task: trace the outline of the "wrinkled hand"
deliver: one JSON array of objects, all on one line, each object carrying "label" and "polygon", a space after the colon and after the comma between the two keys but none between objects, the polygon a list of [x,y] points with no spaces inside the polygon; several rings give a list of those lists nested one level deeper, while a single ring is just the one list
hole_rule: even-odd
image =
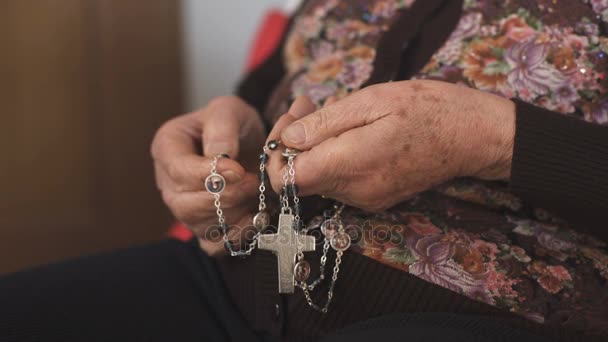
[{"label": "wrinkled hand", "polygon": [[[403,81],[370,86],[309,115],[282,119],[273,130],[270,136],[279,137],[285,145],[304,151],[295,160],[296,179],[301,195],[323,195],[369,211],[382,211],[416,194],[456,177],[467,176],[490,180],[509,179],[515,126],[515,107],[510,100],[477,90],[437,81]],[[268,169],[275,192],[281,188],[281,177],[284,171],[285,163],[272,163]]]},{"label": "wrinkled hand", "polygon": [[[238,229],[231,229],[231,240],[245,236],[243,229],[250,227],[253,213],[256,208],[258,183],[257,174],[259,150],[264,142],[264,129],[259,115],[254,109],[237,97],[229,96],[215,99],[204,108],[198,111],[180,116],[165,123],[156,133],[151,148],[151,153],[154,161],[157,184],[164,201],[176,217],[194,232],[199,238],[201,247],[210,255],[224,254],[223,240],[218,239],[218,225],[214,197],[204,189],[204,180],[210,173],[210,166],[214,156],[225,153],[232,159],[221,158],[216,170],[226,178],[227,185],[221,196],[222,208],[228,224]],[[201,144],[204,156],[200,156]],[[215,232],[210,229],[216,227]]]}]

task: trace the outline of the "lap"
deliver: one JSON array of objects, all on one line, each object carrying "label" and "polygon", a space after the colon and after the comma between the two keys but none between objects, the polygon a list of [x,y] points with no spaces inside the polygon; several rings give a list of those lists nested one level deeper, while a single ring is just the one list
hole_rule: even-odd
[{"label": "lap", "polygon": [[176,241],[165,241],[156,244],[88,257],[0,277],[0,341],[95,341],[99,340],[160,341],[174,340],[181,341],[224,340],[255,338],[236,311],[225,293],[212,260],[201,256],[194,246]]}]

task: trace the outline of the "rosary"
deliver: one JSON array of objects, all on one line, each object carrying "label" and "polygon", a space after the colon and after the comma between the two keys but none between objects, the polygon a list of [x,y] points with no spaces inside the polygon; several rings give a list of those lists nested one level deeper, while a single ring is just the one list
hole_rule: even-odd
[{"label": "rosary", "polygon": [[[281,154],[287,161],[287,166],[282,178],[284,186],[280,195],[280,209],[277,233],[267,234],[262,233],[270,225],[270,215],[266,209],[266,198],[265,193],[267,176],[265,168],[270,152],[279,149],[280,142],[272,140],[265,146],[260,156],[259,177],[260,183],[258,212],[253,219],[253,225],[257,232],[243,250],[237,250],[227,236],[228,228],[221,206],[221,194],[227,184],[224,177],[217,172],[217,164],[222,155],[215,156],[212,162],[210,174],[205,181],[206,190],[214,196],[217,217],[225,248],[232,257],[245,257],[250,255],[256,247],[260,249],[273,252],[278,260],[278,287],[279,293],[288,294],[294,293],[294,288],[298,286],[302,290],[309,306],[323,313],[327,313],[333,296],[334,287],[337,280],[343,254],[350,247],[351,239],[345,230],[342,222],[341,215],[345,205],[339,203],[334,206],[334,210],[324,213],[325,219],[320,226],[323,237],[323,251],[320,261],[320,274],[317,279],[309,283],[307,281],[311,272],[311,266],[304,258],[304,252],[315,251],[315,237],[306,234],[310,231],[319,227],[313,226],[303,227],[300,217],[300,207],[295,175],[294,161],[299,152],[295,149],[285,148]],[[328,290],[326,303],[321,307],[312,301],[311,292],[325,280],[325,268],[330,247],[336,251],[336,259]]]}]

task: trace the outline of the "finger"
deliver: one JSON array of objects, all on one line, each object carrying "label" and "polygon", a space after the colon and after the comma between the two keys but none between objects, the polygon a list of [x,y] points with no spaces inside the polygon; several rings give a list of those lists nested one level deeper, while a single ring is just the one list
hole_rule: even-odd
[{"label": "finger", "polygon": [[300,150],[307,150],[317,145],[330,137],[335,137],[347,130],[369,124],[375,120],[372,105],[367,101],[362,101],[360,97],[353,96],[346,99],[336,102],[298,120],[282,130],[281,137],[281,141],[287,146],[293,147]]},{"label": "finger", "polygon": [[326,107],[336,102],[338,100],[333,96],[329,96],[325,101],[323,105],[323,107]]},{"label": "finger", "polygon": [[[257,230],[253,225],[253,216],[251,208],[243,207],[239,207],[237,212],[235,209],[234,216],[238,218],[232,222],[226,222],[228,226],[228,230],[226,234],[228,238],[237,248],[242,247],[243,242],[252,240]],[[223,234],[217,221],[208,224],[208,225],[193,229],[192,230],[199,239],[204,241],[209,244],[221,243],[222,247],[224,245]]]},{"label": "finger", "polygon": [[222,107],[214,107],[212,113],[206,115],[203,124],[203,145],[204,155],[208,157],[213,157],[222,154],[226,154],[232,158],[237,159],[239,151],[239,138],[240,122],[239,115],[228,108]]},{"label": "finger", "polygon": [[[218,256],[227,254],[221,234],[218,230],[214,232],[209,232],[203,237],[198,237],[199,245],[209,256]],[[237,229],[229,230],[229,239],[234,242],[237,247],[249,235],[247,232],[251,230],[247,226],[251,226],[252,215],[244,215],[237,224]],[[243,249],[243,246],[239,247]]]},{"label": "finger", "polygon": [[387,132],[387,126],[392,124],[387,120],[379,120],[370,124],[344,132],[338,137],[332,137],[309,150],[301,153],[295,158],[294,165],[296,181],[301,195],[306,196],[316,194],[339,200],[347,204],[352,204],[351,200],[365,198],[370,193],[370,184],[379,184],[387,182],[384,174],[372,171],[387,162],[383,153],[375,153],[374,148],[366,145],[372,140],[379,139],[378,146],[386,146],[392,138],[383,136],[378,137],[378,132]]},{"label": "finger", "polygon": [[203,110],[201,116],[203,119],[203,143],[204,155],[209,157],[221,154],[227,154],[234,159],[238,159],[239,149],[239,141],[241,130],[247,131],[252,129],[251,124],[253,120],[246,120],[253,115],[257,115],[254,109],[239,98],[234,96],[224,96],[212,100]]},{"label": "finger", "polygon": [[[200,191],[205,189],[204,184],[205,179],[211,174],[211,166],[213,158],[209,158],[191,154],[174,158],[169,161],[165,169],[169,179],[173,182],[174,191],[179,192]],[[217,173],[223,176],[228,184],[232,184],[240,182],[246,175],[246,170],[236,161],[226,158],[219,158],[216,169]]]},{"label": "finger", "polygon": [[[210,194],[205,191],[177,193],[169,190],[161,192],[164,201],[177,219],[190,225],[199,224],[210,218],[217,219],[216,213],[215,198]],[[257,180],[255,176],[251,175],[246,180],[236,186],[229,186],[221,195],[220,201],[222,209],[227,220],[231,219],[238,216],[231,214],[232,209],[244,206],[251,208],[255,207],[255,200],[257,193]]]},{"label": "finger", "polygon": [[[249,206],[239,206],[228,211],[225,213],[230,213],[232,219],[224,221],[228,227],[228,231],[227,234],[231,240],[238,236],[238,233],[252,225],[253,214],[252,216],[253,209]],[[221,226],[217,218],[218,217],[208,217],[194,224],[188,224],[184,222],[184,225],[198,237],[202,239],[214,241],[221,240],[222,238]],[[244,220],[243,218],[247,217],[250,219]]]},{"label": "finger", "polygon": [[174,187],[173,183],[168,176],[163,167],[159,162],[154,162],[155,175],[155,179],[157,187],[158,190],[169,189]]},{"label": "finger", "polygon": [[[299,153],[294,161],[295,177],[295,181],[298,187],[299,195],[303,196],[314,195],[330,195],[334,196],[337,191],[339,178],[337,177],[337,171],[334,167],[341,168],[346,165],[342,157],[341,147],[331,143],[338,138],[331,138],[310,150]],[[274,190],[278,193],[284,185],[281,177],[286,171],[286,164],[283,162],[272,165],[273,171],[278,177],[271,177],[271,182]]]},{"label": "finger", "polygon": [[292,104],[289,109],[287,114],[295,119],[299,119],[315,111],[317,106],[312,102],[310,98],[306,96],[298,96]]},{"label": "finger", "polygon": [[290,107],[287,113],[281,116],[274,126],[267,139],[267,142],[273,140],[280,140],[281,131],[290,124],[295,121],[309,114],[314,112],[316,108],[315,104],[311,101],[309,97],[305,96],[298,96],[295,100]]},{"label": "finger", "polygon": [[[313,102],[306,96],[299,96],[294,102],[286,114],[281,116],[273,128],[268,137],[268,141],[275,140],[279,140],[282,129],[299,118],[303,117],[313,112],[316,108]],[[267,171],[274,190],[278,192],[281,186],[280,183],[282,174],[277,174],[277,171],[281,169],[285,162],[280,153],[273,153],[270,157],[267,166]]]},{"label": "finger", "polygon": [[[353,187],[358,189],[359,185],[350,180],[361,176],[359,170],[366,169],[360,165],[369,165],[372,159],[371,165],[379,165],[380,161],[376,160],[376,155],[369,156],[358,152],[361,151],[362,137],[373,136],[379,130],[375,123],[346,131],[338,137],[331,137],[309,150],[299,153],[294,162],[295,177],[300,196],[321,195],[336,199],[343,199]],[[277,172],[281,174],[285,173],[285,165]],[[346,202],[350,203],[347,197]]]},{"label": "finger", "polygon": [[166,165],[169,160],[180,156],[196,154],[197,150],[197,146],[200,142],[201,136],[201,123],[198,113],[189,113],[175,118],[162,125],[156,133],[151,146],[151,154],[154,160],[162,164]]}]

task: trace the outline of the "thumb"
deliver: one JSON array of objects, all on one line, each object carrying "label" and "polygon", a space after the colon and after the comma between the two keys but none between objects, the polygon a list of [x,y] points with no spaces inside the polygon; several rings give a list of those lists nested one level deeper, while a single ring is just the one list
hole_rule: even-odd
[{"label": "thumb", "polygon": [[204,155],[211,158],[220,154],[227,154],[230,158],[235,159],[238,157],[240,132],[243,119],[243,113],[250,109],[243,105],[236,99],[229,97],[222,97],[212,101],[204,110],[202,123],[203,127],[202,132],[202,136]]},{"label": "thumb", "polygon": [[371,110],[366,109],[368,106],[357,105],[357,98],[353,96],[343,100],[332,103],[321,109],[294,122],[283,130],[281,136],[281,141],[288,146],[301,150],[307,150],[315,146],[329,138],[337,136],[348,130],[368,124],[371,120]]}]

